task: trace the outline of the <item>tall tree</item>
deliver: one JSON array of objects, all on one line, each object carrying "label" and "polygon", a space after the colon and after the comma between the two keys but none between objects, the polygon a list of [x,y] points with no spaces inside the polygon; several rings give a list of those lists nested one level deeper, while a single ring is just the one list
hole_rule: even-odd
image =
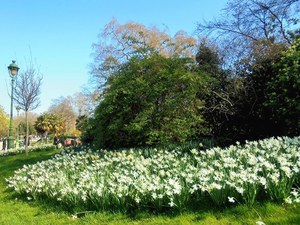
[{"label": "tall tree", "polygon": [[8,115],[5,112],[2,106],[0,106],[0,137],[6,137],[8,135],[9,119]]},{"label": "tall tree", "polygon": [[[40,90],[42,82],[42,76],[40,72],[36,69],[34,68],[32,64],[26,69],[26,70],[18,75],[16,79],[15,91],[14,100],[21,108],[21,109],[25,111],[26,123],[26,143],[29,143],[28,142],[29,135],[28,116],[28,112],[37,108],[40,104],[40,100],[39,96],[41,91]],[[26,154],[28,153],[27,148],[27,144],[25,146],[25,150]]]},{"label": "tall tree", "polygon": [[[197,64],[199,69],[210,77],[208,89],[203,97],[202,97],[205,101],[204,115],[206,123],[210,130],[209,134],[213,136],[219,143],[223,143],[226,138],[233,134],[228,132],[228,122],[230,117],[236,114],[237,110],[235,106],[238,102],[242,96],[240,91],[243,86],[243,82],[240,78],[231,76],[231,74],[228,70],[224,70],[222,67],[223,63],[221,54],[217,50],[215,46],[211,44],[206,42],[202,42],[199,47],[196,57]],[[225,132],[225,126],[227,129]]]},{"label": "tall tree", "polygon": [[95,128],[96,130],[97,125],[95,120],[94,117],[85,115],[80,115],[76,120],[76,128],[81,132],[80,136],[82,143],[87,144],[93,143],[96,135],[94,133]]},{"label": "tall tree", "polygon": [[72,98],[74,103],[74,108],[76,108],[76,114],[78,114],[80,116],[90,116],[93,114],[94,110],[98,103],[98,95],[96,91],[92,92],[86,90],[83,92],[79,92],[75,94]]},{"label": "tall tree", "polygon": [[226,114],[225,118],[223,114],[217,114],[217,121],[221,121],[220,125],[219,134],[225,138],[223,134],[228,134],[229,141],[261,138],[280,134],[284,134],[282,127],[271,118],[272,111],[268,104],[269,83],[277,76],[279,70],[275,66],[280,60],[282,51],[292,44],[294,39],[299,33],[299,0],[229,0],[223,16],[212,21],[200,23],[198,26],[199,33],[207,35],[216,39],[220,47],[227,57],[225,57],[227,64],[225,68],[230,69],[225,71],[227,84],[218,90],[225,90],[231,97],[224,101],[221,100],[224,95],[220,95],[220,102],[217,98],[210,98],[210,100],[218,100],[212,103],[213,109],[221,103],[227,103],[225,109],[230,106],[232,114]]},{"label": "tall tree", "polygon": [[94,77],[100,79],[97,85],[105,83],[106,79],[115,72],[116,72],[120,65],[128,60],[132,57],[142,57],[151,53],[156,52],[161,55],[167,57],[177,55],[180,57],[193,57],[197,50],[197,40],[182,31],[177,32],[172,38],[166,30],[162,31],[155,27],[148,28],[141,24],[129,22],[123,25],[119,23],[116,19],[114,19],[106,25],[103,31],[99,36],[99,42],[93,45],[95,50],[94,54],[95,58],[92,67],[92,73]]},{"label": "tall tree", "polygon": [[275,67],[280,71],[268,82],[266,89],[266,100],[263,104],[270,109],[270,116],[272,120],[280,127],[280,131],[279,135],[286,135],[295,136],[300,134],[300,38],[297,38],[292,46],[285,51],[284,51],[280,60]]},{"label": "tall tree", "polygon": [[49,113],[58,115],[61,119],[62,118],[64,124],[65,130],[68,134],[70,134],[76,130],[76,121],[77,115],[74,108],[74,103],[72,98],[70,97],[63,97],[53,100],[52,104],[49,108],[48,111]]},{"label": "tall tree", "polygon": [[231,58],[234,54],[243,57],[253,50],[253,46],[260,46],[260,41],[262,40],[270,45],[277,43],[287,43],[290,45],[295,34],[299,32],[299,0],[230,0],[224,10],[223,17],[212,21],[199,23],[197,29],[200,34],[215,37],[223,41],[223,45],[229,53]]},{"label": "tall tree", "polygon": [[198,97],[205,91],[207,78],[205,74],[199,75],[191,59],[184,59],[177,57],[166,58],[157,54],[152,55],[144,58],[138,58],[134,57],[124,64],[115,76],[111,77],[108,82],[109,86],[104,94],[104,97],[101,101],[95,112],[95,119],[91,121],[95,124],[94,135],[97,144],[103,147],[116,147],[133,146],[151,144],[166,144],[172,142],[181,142],[189,140],[198,135],[205,133],[205,129],[203,126],[203,116],[201,111],[204,106],[204,102]]}]

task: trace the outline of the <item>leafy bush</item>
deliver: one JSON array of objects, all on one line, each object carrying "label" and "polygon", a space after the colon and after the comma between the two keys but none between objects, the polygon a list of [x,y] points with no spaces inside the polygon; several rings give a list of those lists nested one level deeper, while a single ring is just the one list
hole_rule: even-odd
[{"label": "leafy bush", "polygon": [[96,125],[85,126],[90,127],[93,138],[96,145],[106,148],[111,148],[140,146],[184,142],[202,134],[206,132],[204,124],[203,113],[204,101],[200,98],[207,89],[209,77],[204,73],[200,74],[189,59],[185,59],[177,57],[167,58],[154,54],[145,58],[132,58],[125,64],[109,79],[101,101],[95,111],[95,118],[89,122]]}]

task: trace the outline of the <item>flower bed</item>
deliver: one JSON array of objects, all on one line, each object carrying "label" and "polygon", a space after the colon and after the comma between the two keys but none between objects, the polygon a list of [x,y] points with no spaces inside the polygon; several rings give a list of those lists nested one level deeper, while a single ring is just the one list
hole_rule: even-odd
[{"label": "flower bed", "polygon": [[[53,149],[53,144],[45,144],[41,145],[33,146],[28,146],[27,152],[28,150],[28,152],[35,151],[43,151]],[[25,153],[25,147],[20,147],[22,148],[16,148],[10,149],[3,151],[5,150],[0,151],[0,157],[3,156],[12,155],[21,153]]]},{"label": "flower bed", "polygon": [[264,200],[281,201],[288,198],[294,185],[299,184],[300,154],[300,137],[291,138],[283,137],[266,139],[259,141],[248,142],[244,145],[239,144],[222,149],[214,148],[200,152],[195,149],[191,149],[191,154],[181,154],[179,148],[174,151],[153,150],[151,156],[145,158],[141,152],[128,151],[118,152],[96,151],[98,152],[84,151],[78,152],[66,151],[57,155],[52,159],[28,166],[16,171],[14,176],[7,179],[8,185],[18,193],[34,199],[46,197],[71,206],[81,205],[90,209],[105,210],[117,209],[124,210],[134,207],[148,207],[158,209],[169,207],[184,208],[191,204],[198,204],[206,198],[210,198],[216,205],[225,205],[231,202],[237,201],[251,205],[256,201]]}]

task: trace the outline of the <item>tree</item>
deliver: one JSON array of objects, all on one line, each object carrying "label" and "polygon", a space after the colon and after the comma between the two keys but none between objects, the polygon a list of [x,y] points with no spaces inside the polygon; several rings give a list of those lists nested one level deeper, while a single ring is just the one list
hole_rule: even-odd
[{"label": "tree", "polygon": [[75,108],[76,108],[76,114],[80,115],[78,116],[83,116],[83,115],[87,116],[91,116],[93,113],[98,102],[98,100],[97,102],[98,96],[97,92],[90,92],[86,90],[84,91],[86,92],[81,92],[77,93],[73,96],[73,100]]},{"label": "tree", "polygon": [[[24,135],[25,137],[26,131],[26,118],[25,113],[20,113],[20,115],[14,117],[14,130],[20,129],[18,130],[20,135]],[[29,135],[35,133],[36,133],[36,131],[34,127],[34,124],[38,116],[37,114],[32,112],[28,112],[28,125]]]},{"label": "tree", "polygon": [[260,46],[262,40],[269,45],[276,43],[286,43],[290,45],[295,34],[299,33],[299,7],[296,7],[300,0],[232,0],[228,2],[227,6],[224,10],[224,16],[219,19],[207,22],[199,23],[197,29],[200,34],[209,35],[218,38],[218,40],[223,42],[225,47],[231,58],[234,54],[238,56],[244,56],[249,54],[255,46]]},{"label": "tree", "polygon": [[[211,125],[218,136],[228,140],[227,144],[237,140],[242,141],[246,139],[257,139],[277,135],[288,134],[281,129],[284,128],[270,116],[274,113],[268,104],[268,95],[270,83],[277,76],[279,69],[275,66],[280,60],[282,51],[292,44],[294,38],[299,32],[299,6],[297,9],[297,4],[300,0],[254,0],[246,1],[230,0],[224,11],[224,16],[213,21],[203,23],[198,25],[198,30],[200,34],[205,34],[216,39],[219,47],[225,53],[226,67],[223,85],[219,81],[212,91],[218,95],[209,95],[209,109],[213,109],[214,113],[207,114]],[[273,110],[277,107],[273,105]],[[230,109],[227,114],[226,109]]]},{"label": "tree", "polygon": [[[221,56],[216,47],[211,44],[207,42],[202,42],[199,46],[198,51],[196,55],[196,59],[198,68],[209,77],[210,77],[207,90],[202,97],[205,101],[205,108],[203,109],[204,113],[205,121],[210,130],[209,135],[213,136],[217,140],[224,139],[224,124],[228,121],[230,116],[235,114],[236,110],[234,106],[237,99],[235,97],[238,91],[237,84],[236,80],[229,76],[228,72],[222,69],[222,60]],[[228,134],[228,131],[225,133]]]},{"label": "tree", "polygon": [[76,121],[77,115],[74,109],[74,105],[73,100],[71,97],[61,97],[61,98],[53,100],[53,102],[51,106],[49,107],[48,111],[50,114],[54,114],[60,117],[63,121],[65,129],[65,133],[66,132],[70,134],[76,130]]},{"label": "tree", "polygon": [[222,60],[220,55],[216,47],[212,45],[209,45],[209,43],[202,41],[199,46],[198,49],[196,56],[196,61],[198,65],[198,66],[202,71],[207,73],[211,75],[216,78],[221,76],[222,72],[222,67],[221,69],[222,64]]},{"label": "tree", "polygon": [[90,116],[84,115],[80,115],[76,120],[76,127],[81,133],[81,135],[80,135],[82,143],[87,144],[93,143],[95,138],[94,135],[95,135],[93,131],[94,130],[96,129],[96,122],[94,118]]},{"label": "tree", "polygon": [[[24,72],[19,74],[16,79],[15,91],[14,100],[21,108],[21,109],[25,111],[26,123],[26,143],[28,143],[29,134],[28,117],[28,112],[37,108],[40,104],[40,100],[39,98],[41,85],[42,83],[42,77],[39,71],[34,68],[32,64],[31,64],[29,68],[27,68]],[[27,155],[27,149],[27,145],[25,145],[25,151]]]},{"label": "tree", "polygon": [[165,144],[173,142],[181,142],[192,139],[196,136],[205,133],[205,129],[202,125],[203,121],[203,117],[201,111],[204,106],[204,102],[198,98],[205,89],[207,76],[204,74],[198,74],[191,59],[175,57],[167,58],[157,54],[154,54],[144,58],[133,57],[127,63],[123,64],[119,71],[108,80],[108,87],[104,93],[103,98],[100,103],[95,112],[93,135],[96,141],[96,144],[102,147],[119,147],[138,146],[149,144]]},{"label": "tree", "polygon": [[106,25],[103,31],[99,36],[99,42],[93,45],[95,50],[94,54],[95,58],[94,63],[92,66],[92,73],[97,80],[97,86],[105,84],[107,78],[117,71],[120,66],[132,57],[143,57],[155,52],[163,56],[168,57],[176,55],[180,57],[192,57],[195,55],[197,48],[197,41],[195,38],[188,36],[185,32],[181,31],[177,32],[174,37],[169,36],[166,31],[161,31],[156,27],[152,27],[148,28],[141,24],[129,22],[123,25],[119,24],[117,20],[114,19]]},{"label": "tree", "polygon": [[9,118],[7,114],[5,112],[2,106],[0,106],[0,137],[6,137],[8,134],[9,122]]},{"label": "tree", "polygon": [[55,114],[45,113],[40,116],[37,119],[34,125],[35,128],[39,134],[42,134],[42,136],[47,137],[48,133],[50,133],[51,132],[56,134],[65,130],[62,118]]},{"label": "tree", "polygon": [[280,131],[281,131],[280,135],[286,135],[295,136],[300,134],[300,37],[294,40],[294,44],[285,51],[284,51],[280,60],[275,67],[280,71],[268,82],[266,91],[267,93],[266,100],[263,104],[270,109],[271,113],[270,114],[272,120],[281,128]]}]

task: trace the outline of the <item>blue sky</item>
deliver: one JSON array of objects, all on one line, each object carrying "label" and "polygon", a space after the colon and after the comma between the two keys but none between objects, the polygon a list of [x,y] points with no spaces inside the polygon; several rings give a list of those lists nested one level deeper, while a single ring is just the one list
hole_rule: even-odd
[{"label": "blue sky", "polygon": [[10,99],[8,95],[10,80],[6,67],[15,59],[21,70],[26,68],[31,58],[33,62],[43,75],[43,84],[41,90],[41,106],[33,112],[40,113],[48,110],[52,100],[64,96],[71,96],[75,93],[81,91],[83,86],[87,86],[90,77],[88,65],[94,61],[91,56],[93,52],[91,45],[98,41],[98,35],[107,23],[114,17],[121,23],[132,22],[142,23],[146,26],[168,27],[171,35],[182,29],[192,36],[196,28],[196,24],[204,19],[209,20],[220,15],[221,9],[225,7],[227,0],[101,0],[0,0],[0,104],[8,114],[10,105]]}]

